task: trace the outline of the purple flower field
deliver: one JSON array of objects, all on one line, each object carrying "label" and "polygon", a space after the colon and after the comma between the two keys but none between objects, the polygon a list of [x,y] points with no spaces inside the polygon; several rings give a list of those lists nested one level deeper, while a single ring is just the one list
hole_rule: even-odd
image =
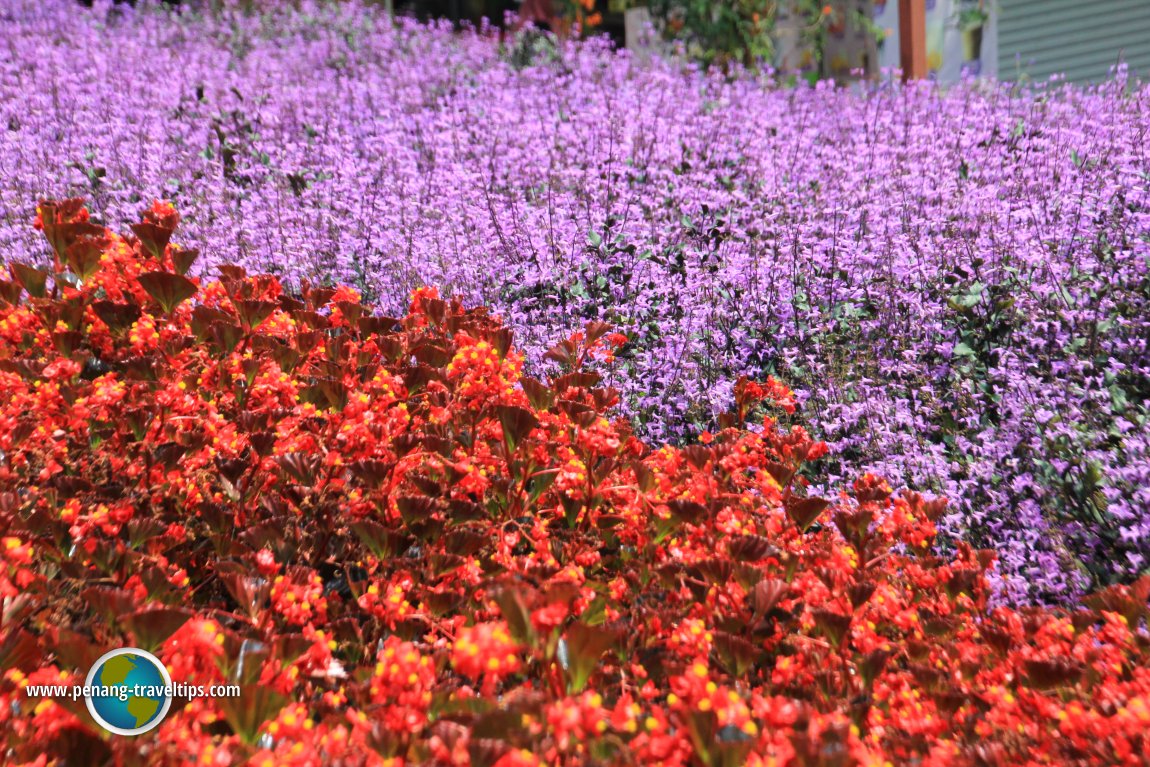
[{"label": "purple flower field", "polygon": [[814,482],[829,484],[866,469],[953,500],[945,532],[1000,550],[1002,596],[1011,601],[1064,599],[1150,568],[1150,88],[1123,76],[1087,90],[1053,83],[1031,88],[975,81],[943,92],[931,85],[874,85],[864,93],[831,86],[787,88],[763,76],[709,77],[679,62],[639,62],[600,43],[499,42],[497,35],[400,24],[357,4],[302,3],[262,15],[81,8],[69,0],[8,0],[0,6],[0,258],[47,258],[33,221],[35,197],[85,196],[99,219],[120,229],[154,198],[171,199],[183,214],[182,243],[203,249],[202,269],[231,260],[293,280],[350,282],[397,314],[411,289],[425,283],[502,312],[537,366],[550,343],[595,317],[629,335],[613,373],[628,415],[653,439],[692,441],[729,404],[736,377],[774,375],[801,393],[803,418],[834,448]]}]

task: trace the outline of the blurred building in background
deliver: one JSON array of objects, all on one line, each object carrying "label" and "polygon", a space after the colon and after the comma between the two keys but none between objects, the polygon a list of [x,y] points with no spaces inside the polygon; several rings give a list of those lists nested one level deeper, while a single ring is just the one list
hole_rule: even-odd
[{"label": "blurred building in background", "polygon": [[[1150,77],[1150,0],[954,0],[925,0],[927,63],[930,76],[944,82],[953,82],[966,72],[1009,80],[1044,80],[1056,73],[1064,74],[1069,81],[1082,83],[1104,79],[1121,60],[1136,74]],[[879,67],[897,67],[899,62],[899,0],[873,0],[873,19],[885,35],[879,47],[878,59]]]},{"label": "blurred building in background", "polygon": [[[1150,0],[913,0],[925,5],[927,76],[944,83],[955,82],[965,74],[1012,80],[1044,80],[1058,72],[1074,83],[1103,79],[1121,61],[1136,75],[1150,76]],[[810,34],[809,2],[802,0],[778,0],[773,33],[777,69],[845,80],[876,76],[884,69],[897,69],[900,61],[899,0],[827,0],[826,19],[817,37]],[[652,19],[645,7],[654,0],[375,0],[399,13],[424,19],[447,18],[457,23],[479,23],[484,17],[499,25],[507,12],[522,13],[543,26],[552,26],[540,18],[546,12],[559,18],[575,9],[582,19],[594,19],[593,28],[630,47],[650,47],[653,38],[643,32]],[[664,10],[675,3],[664,0],[658,6]],[[719,0],[715,7],[739,1]]]}]

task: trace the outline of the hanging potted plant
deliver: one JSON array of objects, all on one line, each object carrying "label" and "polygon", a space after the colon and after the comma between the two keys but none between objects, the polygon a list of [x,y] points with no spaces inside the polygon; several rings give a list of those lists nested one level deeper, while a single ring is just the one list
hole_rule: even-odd
[{"label": "hanging potted plant", "polygon": [[981,0],[976,6],[963,8],[958,12],[957,26],[961,36],[963,51],[963,62],[969,62],[980,60],[984,28],[989,19],[989,12]]}]

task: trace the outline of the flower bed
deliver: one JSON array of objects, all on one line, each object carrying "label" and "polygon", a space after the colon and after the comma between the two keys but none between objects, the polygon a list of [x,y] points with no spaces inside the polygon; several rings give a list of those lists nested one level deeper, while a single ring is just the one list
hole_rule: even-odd
[{"label": "flower bed", "polygon": [[776,375],[796,388],[806,421],[835,451],[820,480],[830,486],[860,466],[955,501],[944,531],[1000,550],[1003,594],[1010,599],[1070,598],[1083,586],[1134,577],[1148,566],[1150,467],[1147,436],[1150,197],[1144,150],[1148,89],[1121,78],[1088,90],[969,84],[942,93],[930,86],[880,87],[863,95],[829,87],[785,89],[750,75],[719,80],[661,60],[640,65],[597,44],[503,50],[483,35],[405,25],[395,30],[373,11],[352,4],[312,3],[263,15],[79,10],[68,0],[16,0],[0,17],[0,123],[0,254],[20,259],[28,252],[29,195],[83,194],[109,223],[130,222],[141,195],[174,199],[188,215],[186,238],[205,252],[204,266],[229,262],[299,281],[352,284],[398,314],[409,291],[428,283],[499,312],[519,334],[529,370],[537,376],[550,341],[596,318],[628,335],[610,379],[645,438],[681,442],[714,425],[740,375]]},{"label": "flower bed", "polygon": [[[547,383],[524,376],[512,333],[489,314],[419,289],[403,318],[379,316],[352,289],[303,285],[297,293],[232,265],[213,280],[184,277],[197,253],[170,244],[179,215],[159,202],[122,238],[92,223],[78,201],[41,204],[38,222],[54,253],[51,269],[16,263],[0,286],[0,669],[0,729],[5,764],[403,765],[541,765],[1138,764],[1150,746],[1150,641],[1145,626],[1150,579],[1101,592],[1079,611],[989,608],[985,571],[995,554],[959,543],[955,556],[937,556],[932,540],[945,503],[899,492],[869,473],[826,500],[807,492],[805,472],[827,449],[799,427],[742,427],[746,417],[793,407],[790,392],[776,381],[736,383],[733,408],[707,446],[653,448],[633,435],[626,420],[609,420],[618,395],[594,372],[617,352],[618,338],[594,321],[547,352],[561,371]],[[240,698],[183,700],[155,731],[135,738],[103,738],[76,700],[28,698],[29,684],[70,684],[106,649],[128,644],[157,653],[180,684],[242,684]]]}]

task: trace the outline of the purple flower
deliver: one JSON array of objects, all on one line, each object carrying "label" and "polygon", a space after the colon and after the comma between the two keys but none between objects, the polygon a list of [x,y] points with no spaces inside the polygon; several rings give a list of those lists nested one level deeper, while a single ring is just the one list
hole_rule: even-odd
[{"label": "purple flower", "polygon": [[944,91],[926,83],[861,92],[822,86],[786,89],[748,73],[724,80],[672,60],[637,61],[598,41],[501,48],[492,30],[465,32],[386,19],[356,2],[280,4],[259,14],[171,12],[147,4],[128,14],[103,4],[87,12],[68,0],[8,0],[0,14],[0,249],[3,259],[46,259],[45,246],[30,225],[37,196],[84,195],[100,218],[120,228],[151,198],[172,198],[186,218],[179,236],[204,252],[202,270],[233,261],[286,278],[354,283],[392,314],[421,283],[491,306],[515,327],[537,373],[549,343],[592,318],[607,320],[630,337],[609,377],[623,392],[622,408],[651,440],[679,440],[713,426],[738,375],[775,375],[802,393],[800,418],[835,447],[818,483],[872,469],[902,483],[953,499],[945,531],[1000,550],[1001,596],[1014,600],[1071,598],[1084,588],[1137,574],[1150,550],[1150,430],[1146,427],[1150,372],[1150,196],[1145,151],[1150,89],[1123,76],[1094,87],[1034,89],[969,81]]}]

